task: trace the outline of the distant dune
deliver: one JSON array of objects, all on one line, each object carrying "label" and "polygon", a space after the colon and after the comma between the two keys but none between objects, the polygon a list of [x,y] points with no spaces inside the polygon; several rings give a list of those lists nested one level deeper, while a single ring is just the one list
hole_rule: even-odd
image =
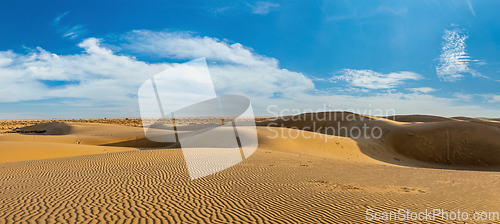
[{"label": "distant dune", "polygon": [[[347,137],[357,142],[358,146],[364,153],[378,160],[403,165],[410,163],[407,165],[439,165],[436,167],[495,169],[500,168],[500,142],[498,138],[500,134],[500,122],[492,120],[468,118],[449,118],[421,115],[397,115],[389,119],[344,112],[325,112],[316,114],[303,114],[261,123],[259,125],[283,126],[289,128],[297,128],[301,130],[307,127],[311,131]],[[376,139],[368,135],[365,139],[362,127],[366,125],[368,134],[374,131],[375,137],[379,136],[382,130],[381,138]],[[405,158],[406,162],[401,162],[401,158]],[[347,130],[338,127],[345,127]]]}]

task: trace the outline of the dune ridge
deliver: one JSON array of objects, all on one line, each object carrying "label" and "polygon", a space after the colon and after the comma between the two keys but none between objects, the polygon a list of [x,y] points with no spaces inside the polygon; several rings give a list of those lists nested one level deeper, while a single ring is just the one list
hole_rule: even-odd
[{"label": "dune ridge", "polygon": [[[500,168],[500,142],[498,138],[500,134],[500,123],[495,121],[479,119],[461,119],[419,115],[395,116],[391,119],[364,115],[347,112],[325,112],[315,114],[311,113],[297,115],[259,123],[260,126],[267,126],[293,128],[332,135],[348,137],[356,141],[364,153],[385,162],[401,164],[401,158],[390,158],[387,154],[400,155],[409,159],[429,164],[436,165],[440,167],[461,168],[496,169]],[[362,128],[366,126],[367,133],[374,133],[374,136],[382,136],[378,139],[371,137],[365,138]],[[411,165],[418,164],[412,161]]]}]

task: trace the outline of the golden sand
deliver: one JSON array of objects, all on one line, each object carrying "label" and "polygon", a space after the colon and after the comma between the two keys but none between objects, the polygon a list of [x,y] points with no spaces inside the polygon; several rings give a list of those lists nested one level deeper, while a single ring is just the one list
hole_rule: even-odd
[{"label": "golden sand", "polygon": [[[145,140],[142,128],[107,124],[55,123],[31,127],[33,129],[47,128],[45,134],[15,133],[0,134],[0,223],[33,222],[63,223],[90,222],[148,223],[161,220],[173,223],[368,223],[365,211],[370,208],[377,211],[396,211],[401,208],[417,212],[434,209],[465,212],[490,211],[500,212],[500,175],[497,171],[498,153],[497,127],[495,121],[458,119],[397,121],[392,120],[378,119],[342,123],[346,126],[374,122],[383,129],[384,135],[379,139],[357,139],[337,136],[326,141],[328,134],[277,127],[268,128],[264,122],[258,127],[259,149],[246,160],[226,170],[192,181],[186,169],[181,149],[159,146]],[[299,121],[275,121],[287,127],[305,127],[315,119]],[[272,139],[276,132],[285,134]]]}]

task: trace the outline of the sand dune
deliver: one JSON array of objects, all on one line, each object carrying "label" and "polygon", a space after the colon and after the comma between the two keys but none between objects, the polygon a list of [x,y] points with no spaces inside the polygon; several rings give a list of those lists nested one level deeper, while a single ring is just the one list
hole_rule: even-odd
[{"label": "sand dune", "polygon": [[[490,169],[500,169],[500,142],[498,138],[500,134],[500,127],[497,122],[474,119],[463,120],[420,115],[396,116],[395,120],[373,117],[346,112],[328,112],[316,114],[303,114],[268,122],[259,123],[259,125],[270,125],[278,127],[297,128],[301,130],[305,129],[316,132],[349,137],[357,142],[362,151],[367,155],[381,161],[403,165],[409,162],[409,165],[433,166],[441,168]],[[376,138],[382,132],[381,139],[376,139],[371,135],[372,131]],[[369,139],[364,137],[365,133],[365,126]],[[400,162],[404,157],[408,162]],[[389,155],[397,157],[392,158]]]},{"label": "sand dune", "polygon": [[[41,221],[51,223],[99,222],[148,223],[161,220],[173,223],[372,223],[365,218],[368,207],[377,211],[395,211],[400,208],[418,212],[435,208],[450,211],[500,211],[498,172],[472,171],[477,168],[495,170],[498,162],[496,137],[499,129],[489,121],[473,122],[462,119],[442,119],[422,116],[407,118],[405,122],[354,114],[348,114],[355,120],[323,119],[328,114],[322,113],[316,118],[293,121],[273,120],[277,127],[266,127],[270,122],[263,122],[257,127],[259,142],[258,150],[246,160],[226,170],[192,181],[190,180],[181,149],[150,145],[142,128],[105,124],[57,123],[37,125],[24,128],[25,133],[0,134],[0,218],[1,223]],[[366,124],[371,127],[380,126],[383,136],[379,139],[352,138],[357,132],[338,134],[338,130],[325,127],[336,126],[338,121],[350,128]],[[43,133],[28,132],[42,129],[47,131]],[[309,130],[297,130],[312,126]],[[470,169],[465,171],[450,168]],[[335,130],[339,136],[332,135]]]},{"label": "sand dune", "polygon": [[[21,133],[16,133],[0,134],[0,149],[2,152],[1,162],[63,157],[111,152],[129,151],[138,150],[138,148],[152,148],[165,147],[174,143],[161,143],[149,141],[145,136],[142,127],[133,127],[105,124],[88,124],[49,122],[20,128]],[[43,130],[43,133],[35,133],[32,131],[40,131]]]},{"label": "sand dune", "polygon": [[46,135],[66,135],[71,133],[71,126],[65,123],[56,122],[52,122],[50,123],[46,123],[35,125],[24,127],[19,129],[21,132],[28,133],[32,132],[41,131]]},{"label": "sand dune", "polygon": [[449,121],[456,120],[453,118],[449,118],[436,116],[428,115],[396,115],[394,116],[384,117],[384,118],[400,122],[436,122]]}]

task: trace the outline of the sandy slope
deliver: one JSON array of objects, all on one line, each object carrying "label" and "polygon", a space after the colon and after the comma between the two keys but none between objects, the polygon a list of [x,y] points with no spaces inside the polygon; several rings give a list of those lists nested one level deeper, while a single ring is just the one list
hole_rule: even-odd
[{"label": "sandy slope", "polygon": [[139,150],[134,148],[114,147],[94,146],[70,144],[58,143],[20,142],[18,141],[0,141],[0,162],[6,162],[30,160],[45,159],[51,158],[66,157],[85,155],[120,152]]},{"label": "sandy slope", "polygon": [[[500,142],[498,138],[500,134],[500,122],[477,119],[458,119],[419,115],[396,116],[396,121],[345,112],[326,112],[315,114],[303,114],[273,121],[260,123],[260,125],[270,125],[280,127],[297,128],[301,130],[305,129],[318,132],[350,137],[357,142],[364,154],[385,162],[403,165],[405,164],[427,166],[472,169],[491,169],[496,170],[500,168]],[[373,136],[378,137],[382,131],[381,138],[374,140]],[[391,153],[396,156],[392,158],[387,155]],[[367,139],[365,133],[370,133]],[[402,158],[407,161],[401,162]],[[362,128],[366,126],[366,131]]]},{"label": "sandy slope", "polygon": [[44,134],[26,133],[22,134],[16,133],[0,134],[0,152],[2,152],[2,157],[0,157],[0,162],[13,161],[18,161],[30,159],[38,159],[62,157],[103,153],[139,150],[137,148],[150,148],[165,147],[173,143],[161,143],[149,141],[145,136],[142,127],[134,127],[105,124],[60,123],[58,122],[53,122],[34,125],[23,128],[21,130],[28,131],[45,130]]},{"label": "sandy slope", "polygon": [[[465,121],[421,122],[417,121],[403,122],[378,119],[374,121],[359,121],[359,114],[358,121],[345,122],[346,126],[374,122],[382,127],[385,136],[380,139],[359,139],[277,127],[258,127],[259,147],[250,158],[224,171],[192,181],[188,177],[181,149],[168,149],[142,150],[39,160],[0,163],[0,223],[45,221],[66,223],[107,221],[112,222],[150,222],[154,220],[164,220],[177,223],[366,223],[365,212],[369,208],[379,211],[394,211],[402,209],[419,212],[436,208],[453,211],[500,211],[498,200],[500,193],[500,174],[496,172],[438,169],[452,165],[467,169],[474,169],[456,153],[453,160],[444,160],[438,149],[444,145],[442,135],[431,139],[443,130],[451,130],[450,145],[462,141],[462,137],[474,148],[474,142],[484,140],[489,141],[473,152],[473,158],[481,158],[484,152],[495,146],[496,139],[487,139],[489,134],[494,135],[496,127],[475,122],[471,125]],[[0,149],[11,152],[31,148],[55,155],[61,154],[48,152],[62,145],[66,145],[61,150],[107,149],[119,147],[102,146],[137,141],[144,136],[142,129],[100,124],[70,124],[70,130],[60,135],[0,134]],[[306,127],[310,121],[282,122],[285,126]],[[458,129],[465,131],[469,129],[469,135],[479,132],[478,136],[460,136]],[[417,156],[428,152],[431,160]],[[424,145],[421,135],[432,144]],[[75,139],[81,139],[80,144],[76,144]],[[439,217],[435,222],[444,223]],[[452,125],[464,125],[456,128]],[[432,168],[418,168],[424,166]]]}]

